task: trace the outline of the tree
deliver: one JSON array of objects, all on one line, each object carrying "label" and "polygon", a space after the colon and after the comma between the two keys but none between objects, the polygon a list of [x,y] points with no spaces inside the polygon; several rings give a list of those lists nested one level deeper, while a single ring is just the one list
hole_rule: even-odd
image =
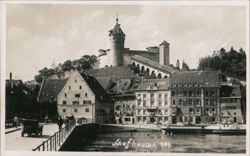
[{"label": "tree", "polygon": [[176,69],[179,70],[180,70],[180,66],[179,59],[177,59],[176,64]]},{"label": "tree", "polygon": [[41,83],[43,78],[48,78],[51,76],[55,75],[59,77],[63,76],[65,72],[69,71],[73,69],[75,69],[79,71],[82,71],[88,69],[92,69],[93,67],[98,61],[97,57],[94,55],[85,55],[78,59],[71,61],[72,60],[67,60],[63,63],[58,64],[58,66],[56,66],[53,68],[47,69],[49,68],[45,67],[42,69],[38,71],[38,75],[35,75],[35,80],[39,83]]},{"label": "tree", "polygon": [[198,69],[201,70],[201,69],[212,70],[218,70],[224,73],[236,76],[241,76],[245,77],[246,71],[246,58],[245,51],[241,48],[240,47],[239,52],[234,49],[233,46],[232,46],[228,52],[223,48],[222,47],[219,51],[219,55],[205,56],[207,57],[200,58],[199,63]]},{"label": "tree", "polygon": [[183,62],[185,61],[183,59],[182,67],[182,71],[189,71],[190,69],[187,63]]}]

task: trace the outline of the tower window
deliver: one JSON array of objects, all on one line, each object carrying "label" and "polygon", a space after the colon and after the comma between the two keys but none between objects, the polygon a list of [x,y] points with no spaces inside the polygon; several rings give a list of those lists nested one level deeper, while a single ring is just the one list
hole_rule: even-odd
[{"label": "tower window", "polygon": [[87,95],[89,94],[85,93],[85,97],[89,96]]},{"label": "tower window", "polygon": [[82,88],[81,84],[79,87],[80,91]]},{"label": "tower window", "polygon": [[64,96],[67,97],[67,93],[65,93]]}]

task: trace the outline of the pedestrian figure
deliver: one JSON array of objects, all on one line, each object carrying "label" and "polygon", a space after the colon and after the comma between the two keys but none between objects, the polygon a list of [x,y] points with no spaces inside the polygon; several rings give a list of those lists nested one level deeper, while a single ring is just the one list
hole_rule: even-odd
[{"label": "pedestrian figure", "polygon": [[59,117],[57,123],[59,130],[60,131],[62,127],[63,123],[63,121],[61,117]]},{"label": "pedestrian figure", "polygon": [[13,120],[14,120],[14,125],[17,129],[18,125],[18,117],[16,115]]}]

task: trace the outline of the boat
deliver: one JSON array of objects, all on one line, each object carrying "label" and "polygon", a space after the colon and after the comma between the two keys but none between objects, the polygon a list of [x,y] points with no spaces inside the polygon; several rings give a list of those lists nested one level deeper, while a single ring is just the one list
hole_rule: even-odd
[{"label": "boat", "polygon": [[221,134],[246,134],[246,125],[244,124],[218,124],[214,125],[210,125],[205,127],[204,130],[207,132],[205,133]]}]

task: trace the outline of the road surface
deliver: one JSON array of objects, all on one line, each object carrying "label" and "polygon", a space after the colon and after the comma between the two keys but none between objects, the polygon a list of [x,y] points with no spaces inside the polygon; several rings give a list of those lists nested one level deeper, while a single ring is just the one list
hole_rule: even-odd
[{"label": "road surface", "polygon": [[30,151],[34,148],[41,144],[42,142],[46,140],[56,132],[58,131],[58,126],[55,124],[47,124],[49,125],[44,125],[43,130],[43,135],[41,136],[29,136],[25,135],[24,137],[21,137],[21,130],[16,131],[5,135],[5,150],[8,151]]}]

